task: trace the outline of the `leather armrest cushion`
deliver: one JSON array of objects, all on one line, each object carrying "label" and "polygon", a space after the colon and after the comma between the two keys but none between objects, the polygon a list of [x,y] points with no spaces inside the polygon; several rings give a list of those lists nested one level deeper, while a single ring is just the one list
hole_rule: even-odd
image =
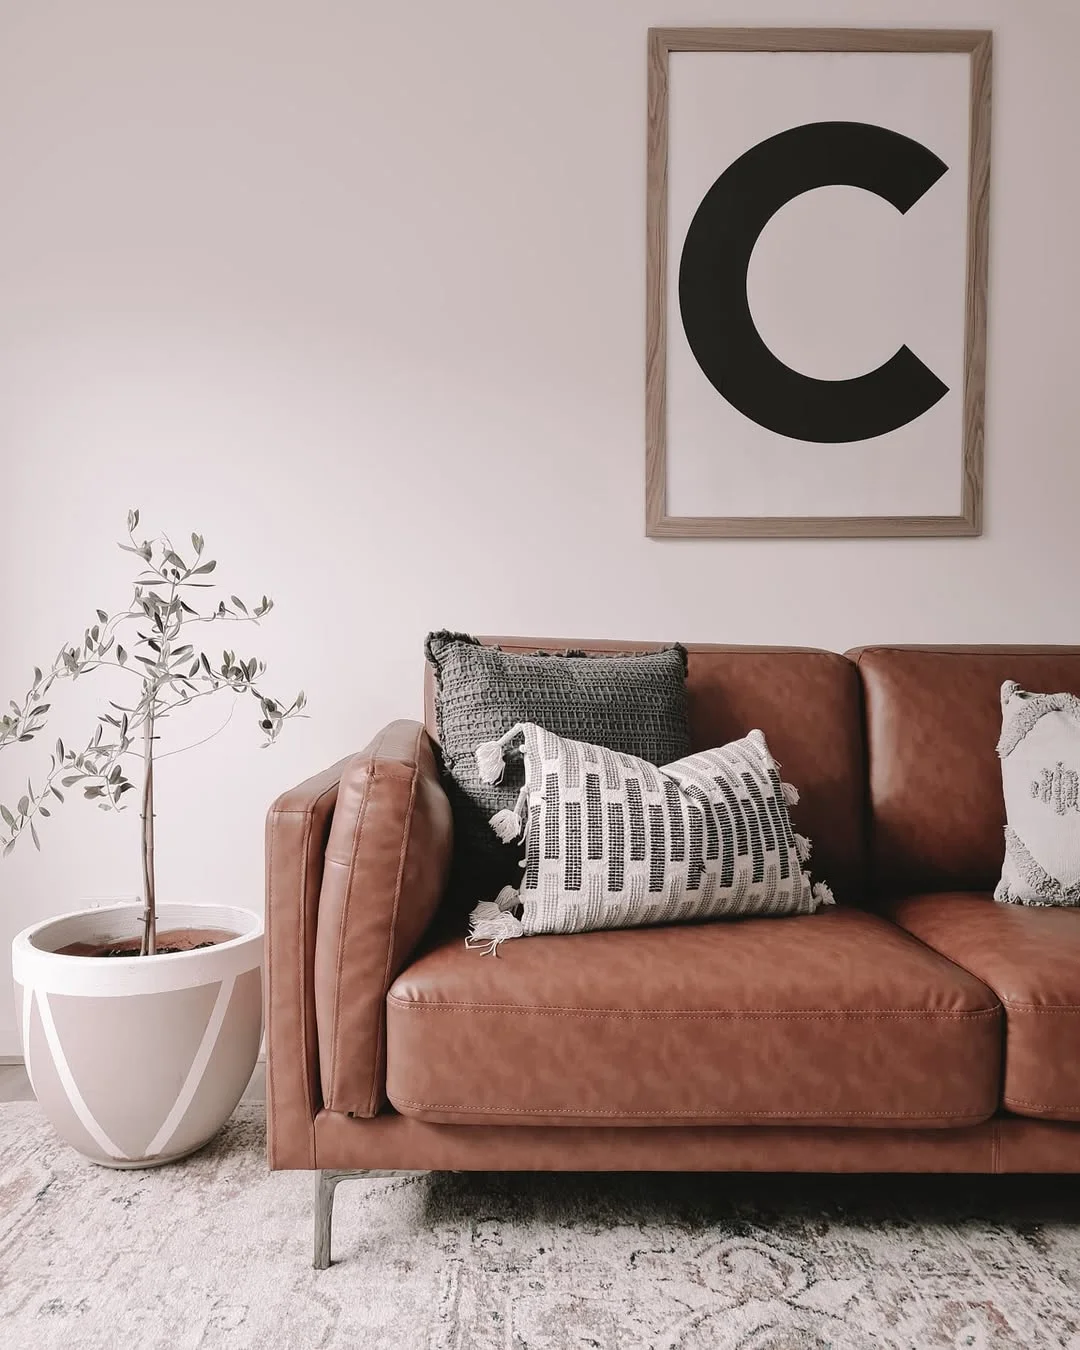
[{"label": "leather armrest cushion", "polygon": [[366,749],[352,759],[343,773],[326,851],[315,948],[315,998],[322,1091],[326,1108],[368,1118],[378,1113],[385,1101],[385,1007],[387,990],[431,922],[444,893],[453,850],[451,807],[443,789],[432,743],[420,722],[396,721],[385,728]]},{"label": "leather armrest cushion", "polygon": [[340,780],[350,760],[346,759],[282,794],[272,805],[266,821],[266,986],[268,1153],[272,1167],[315,1167],[314,1116],[322,1106],[318,1076],[318,1050],[314,1000],[314,951],[324,858]]}]

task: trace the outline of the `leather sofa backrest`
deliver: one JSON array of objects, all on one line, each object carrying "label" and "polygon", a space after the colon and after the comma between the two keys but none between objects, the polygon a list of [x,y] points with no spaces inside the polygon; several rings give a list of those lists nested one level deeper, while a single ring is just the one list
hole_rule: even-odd
[{"label": "leather sofa backrest", "polygon": [[876,647],[849,652],[863,680],[869,772],[871,876],[876,889],[885,894],[917,890],[992,889],[1000,876],[1005,818],[997,746],[1001,725],[1000,687],[1008,678],[1035,692],[1080,692],[1080,647]]},{"label": "leather sofa backrest", "polygon": [[[796,828],[813,840],[812,875],[830,883],[840,903],[861,904],[863,900],[865,788],[864,751],[858,680],[854,664],[839,654],[811,649],[741,647],[687,644],[689,716],[693,750],[722,745],[760,727],[786,779],[800,788],[801,802],[794,812]],[[481,640],[511,651],[583,650],[589,653],[654,650],[665,644],[486,636]],[[425,720],[430,734],[437,740],[432,671],[425,672]]]}]

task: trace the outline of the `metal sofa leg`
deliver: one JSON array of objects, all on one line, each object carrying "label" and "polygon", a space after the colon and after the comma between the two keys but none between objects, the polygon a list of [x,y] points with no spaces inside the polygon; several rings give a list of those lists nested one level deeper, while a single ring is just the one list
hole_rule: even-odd
[{"label": "metal sofa leg", "polygon": [[314,1255],[313,1264],[315,1269],[327,1269],[331,1263],[332,1220],[335,1191],[341,1181],[368,1178],[399,1178],[426,1175],[423,1171],[397,1170],[345,1170],[325,1169],[318,1173],[315,1207],[314,1242]]}]

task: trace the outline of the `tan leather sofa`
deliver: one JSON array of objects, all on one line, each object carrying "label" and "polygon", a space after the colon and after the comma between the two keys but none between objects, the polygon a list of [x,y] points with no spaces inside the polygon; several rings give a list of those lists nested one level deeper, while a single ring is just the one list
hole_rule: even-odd
[{"label": "tan leather sofa", "polygon": [[[333,1186],[345,1171],[446,1170],[721,1170],[895,1172],[1075,1172],[1080,1164],[1080,912],[996,905],[990,893],[1001,871],[1004,815],[996,747],[1003,679],[1037,691],[1080,693],[1080,649],[867,647],[851,653],[690,645],[688,685],[693,749],[720,744],[761,726],[785,774],[801,788],[797,826],[815,841],[814,872],[831,883],[839,904],[813,916],[531,938],[505,946],[496,960],[463,947],[464,915],[443,905],[453,848],[452,819],[437,767],[429,678],[426,722],[393,722],[364,750],[285,794],[271,808],[267,829],[268,1125],[270,1166],[322,1170],[317,1232],[326,1264]],[[634,644],[492,638],[508,649],[626,650]]]}]

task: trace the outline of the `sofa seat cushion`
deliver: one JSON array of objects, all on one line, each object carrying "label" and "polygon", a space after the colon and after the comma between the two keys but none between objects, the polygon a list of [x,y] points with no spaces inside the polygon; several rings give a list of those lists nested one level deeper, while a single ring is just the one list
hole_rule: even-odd
[{"label": "sofa seat cushion", "polygon": [[1004,1106],[1013,1113],[1055,1120],[1080,1120],[1080,912],[1070,909],[997,904],[989,893],[936,893],[911,896],[890,902],[887,912],[907,931],[981,980],[995,992],[1005,1012]]},{"label": "sofa seat cushion", "polygon": [[845,1126],[960,1126],[988,1118],[998,1106],[1001,1052],[999,1003],[984,985],[880,916],[840,906],[806,916],[539,937],[502,946],[496,958],[466,950],[460,936],[434,946],[397,977],[387,998],[387,1091],[394,1108],[405,1114],[440,1123],[611,1125],[803,1124]]}]

